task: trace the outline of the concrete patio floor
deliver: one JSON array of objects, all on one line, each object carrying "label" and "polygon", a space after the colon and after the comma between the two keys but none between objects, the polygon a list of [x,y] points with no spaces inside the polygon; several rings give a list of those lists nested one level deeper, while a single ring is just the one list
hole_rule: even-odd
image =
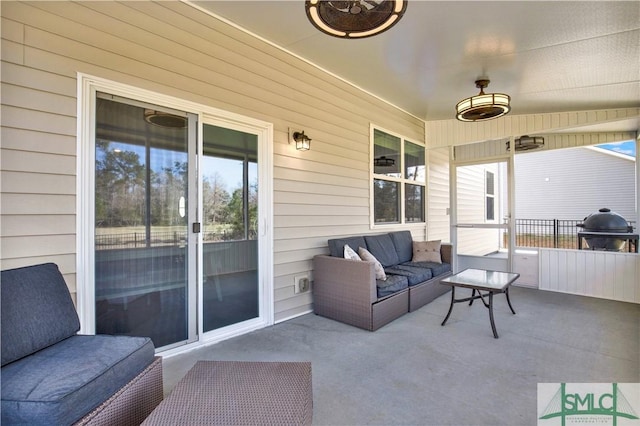
[{"label": "concrete patio floor", "polygon": [[500,339],[493,339],[487,311],[478,301],[472,306],[457,303],[445,327],[440,324],[449,307],[450,294],[446,294],[415,312],[406,315],[375,332],[367,332],[311,313],[246,335],[163,359],[165,395],[198,360],[285,361],[311,361],[313,380],[313,423],[319,425],[536,425],[541,410],[537,395],[537,383],[640,383],[640,305],[543,291],[514,286],[511,291],[511,299],[517,314],[512,316],[503,295],[494,298],[495,320]]}]

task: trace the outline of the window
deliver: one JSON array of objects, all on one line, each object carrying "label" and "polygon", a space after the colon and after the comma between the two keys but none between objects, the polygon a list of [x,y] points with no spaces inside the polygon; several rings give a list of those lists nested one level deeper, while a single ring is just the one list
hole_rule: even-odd
[{"label": "window", "polygon": [[379,129],[373,129],[373,154],[372,158],[373,178],[373,224],[410,223],[425,223],[425,198],[426,176],[425,147]]},{"label": "window", "polygon": [[485,171],[485,220],[488,222],[495,221],[495,196],[494,173],[490,171]]}]

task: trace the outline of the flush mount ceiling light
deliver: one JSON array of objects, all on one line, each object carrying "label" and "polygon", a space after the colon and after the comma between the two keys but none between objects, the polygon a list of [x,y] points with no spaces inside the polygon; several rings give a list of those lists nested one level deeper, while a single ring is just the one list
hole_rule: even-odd
[{"label": "flush mount ceiling light", "polygon": [[481,121],[496,118],[505,115],[510,111],[510,98],[507,94],[495,93],[484,94],[484,90],[490,83],[490,79],[479,79],[475,81],[476,87],[480,88],[480,94],[462,100],[456,106],[456,118],[461,121],[473,122],[474,121]]},{"label": "flush mount ceiling light", "polygon": [[405,12],[407,7],[407,0],[369,0],[347,1],[315,0],[305,0],[305,7],[308,18],[315,27],[321,31],[334,37],[350,39],[369,37],[386,31],[398,22]]},{"label": "flush mount ceiling light", "polygon": [[185,117],[172,114],[165,112],[149,109],[144,109],[144,120],[149,123],[155,125],[163,127],[174,128],[185,128],[187,123],[187,118]]},{"label": "flush mount ceiling light", "polygon": [[[524,151],[536,149],[544,146],[544,138],[541,136],[532,136],[524,135],[514,140],[515,151]],[[510,150],[510,141],[506,142],[507,151]]]}]

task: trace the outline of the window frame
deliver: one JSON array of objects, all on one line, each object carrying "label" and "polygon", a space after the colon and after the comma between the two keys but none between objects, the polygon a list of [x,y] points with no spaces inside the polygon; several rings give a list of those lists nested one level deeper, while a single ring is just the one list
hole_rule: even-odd
[{"label": "window frame", "polygon": [[[427,222],[427,208],[426,204],[428,196],[427,183],[428,172],[427,165],[427,151],[426,144],[417,141],[379,126],[372,124],[370,126],[370,147],[369,164],[370,176],[369,180],[370,190],[370,229],[385,228],[401,225],[410,225],[424,227]],[[398,154],[400,162],[399,168],[400,172],[400,177],[383,174],[375,173],[374,159],[375,157],[375,135],[376,131],[384,133],[400,140],[400,148]],[[397,184],[399,186],[398,197],[398,221],[390,222],[376,222],[375,211],[375,180],[380,180]],[[423,181],[417,181],[406,176],[405,154],[407,143],[413,144],[423,149],[424,177]],[[423,187],[423,192],[422,209],[424,217],[422,221],[406,221],[406,185],[410,184]]]},{"label": "window frame", "polygon": [[[484,216],[485,223],[497,223],[498,221],[496,217],[496,172],[486,169],[484,171],[484,198],[485,202],[484,211],[485,211]],[[492,200],[493,204],[492,208],[493,214],[493,218],[488,218],[488,205],[489,200]],[[491,175],[492,181],[492,187],[493,193],[489,193],[488,182],[489,175]]]}]

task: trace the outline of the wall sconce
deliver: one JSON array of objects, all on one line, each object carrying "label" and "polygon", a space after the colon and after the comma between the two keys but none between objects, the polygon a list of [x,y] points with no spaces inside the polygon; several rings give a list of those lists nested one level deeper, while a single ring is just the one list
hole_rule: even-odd
[{"label": "wall sconce", "polygon": [[296,143],[296,149],[302,151],[306,151],[310,149],[310,143],[312,139],[305,135],[304,131],[300,132],[297,131],[292,133],[290,130],[290,135],[291,135],[289,143],[291,143],[291,138]]}]

